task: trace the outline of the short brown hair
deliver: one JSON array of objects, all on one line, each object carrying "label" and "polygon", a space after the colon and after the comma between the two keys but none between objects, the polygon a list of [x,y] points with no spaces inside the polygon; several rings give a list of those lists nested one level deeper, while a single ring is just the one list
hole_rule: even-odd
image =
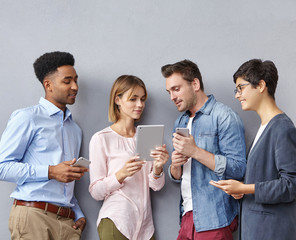
[{"label": "short brown hair", "polygon": [[129,99],[133,96],[134,91],[137,87],[141,87],[144,89],[145,95],[145,101],[147,98],[147,92],[146,87],[143,81],[139,78],[135,76],[131,75],[122,75],[115,80],[111,89],[109,103],[109,108],[108,117],[110,122],[114,122],[118,121],[120,114],[120,112],[118,106],[115,102],[115,98],[118,96],[120,97],[127,91],[131,89],[132,89],[130,96],[128,96],[128,100]]},{"label": "short brown hair", "polygon": [[204,90],[204,86],[202,81],[202,77],[199,69],[197,65],[193,62],[189,60],[185,59],[185,60],[177,62],[173,64],[168,64],[162,67],[161,69],[162,75],[166,78],[170,77],[173,73],[179,73],[182,75],[183,79],[191,83],[196,77],[198,79],[200,83],[200,87],[203,92]]}]

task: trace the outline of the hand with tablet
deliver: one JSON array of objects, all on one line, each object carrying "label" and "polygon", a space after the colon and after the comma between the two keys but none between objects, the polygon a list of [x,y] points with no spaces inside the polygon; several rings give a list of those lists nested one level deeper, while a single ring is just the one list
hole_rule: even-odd
[{"label": "hand with tablet", "polygon": [[153,174],[155,178],[158,178],[162,176],[163,174],[163,167],[168,160],[169,158],[169,154],[166,148],[166,146],[164,143],[162,147],[156,147],[156,149],[152,151],[150,156],[154,159],[153,166]]},{"label": "hand with tablet", "polygon": [[168,151],[166,150],[166,146],[163,142],[164,129],[164,125],[137,125],[136,146],[136,152],[140,158],[146,161],[154,161],[153,166],[153,172],[155,177],[160,177],[162,174],[164,164],[168,161],[169,157]]},{"label": "hand with tablet", "polygon": [[154,159],[151,155],[151,151],[155,150],[158,147],[162,147],[163,145],[164,125],[139,125],[138,127],[137,125],[136,138],[136,154],[140,156],[140,159],[142,159],[146,161],[154,161]]},{"label": "hand with tablet", "polygon": [[140,171],[145,161],[140,159],[141,158],[137,155],[138,156],[134,156],[127,160],[122,168],[115,174],[117,179],[120,184],[128,177],[130,177],[132,176],[139,171]]}]

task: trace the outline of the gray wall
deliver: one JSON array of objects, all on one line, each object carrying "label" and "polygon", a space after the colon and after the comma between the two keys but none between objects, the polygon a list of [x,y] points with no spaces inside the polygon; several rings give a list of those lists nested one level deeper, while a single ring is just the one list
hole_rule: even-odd
[{"label": "gray wall", "polygon": [[[113,81],[121,74],[135,74],[145,81],[149,94],[143,124],[166,124],[165,141],[171,151],[171,132],[174,121],[179,114],[165,90],[165,82],[160,73],[160,66],[187,58],[197,62],[204,78],[206,93],[213,93],[217,99],[229,105],[242,117],[246,127],[246,138],[248,147],[260,123],[257,116],[250,112],[242,112],[239,102],[234,99],[232,76],[236,69],[244,62],[252,58],[272,59],[278,67],[280,78],[276,96],[277,104],[296,122],[296,112],[294,95],[296,90],[295,75],[296,53],[295,43],[296,35],[296,2],[292,0],[251,0],[247,1],[231,0],[212,0],[208,1],[188,0],[181,1],[165,0],[160,1],[152,0],[103,1],[99,0],[80,1],[76,0],[54,0],[50,1],[16,0],[8,1],[0,0],[0,102],[0,134],[4,131],[9,117],[13,110],[38,103],[40,96],[45,96],[42,87],[35,77],[32,66],[33,61],[44,52],[58,50],[72,52],[76,58],[76,69],[79,75],[79,94],[76,104],[70,107],[76,120],[83,130],[84,135],[81,155],[88,158],[88,144],[92,134],[108,125],[107,114],[109,92]],[[167,180],[166,185],[160,192],[152,193],[152,200],[157,240],[175,239],[179,228],[178,219],[179,187]],[[88,192],[89,179],[87,174],[76,185],[76,195],[87,218],[88,222],[82,238],[87,240],[98,239],[96,228],[96,220],[101,204],[92,199]],[[13,183],[0,182],[0,210],[1,214],[0,225],[1,239],[10,239],[7,225],[10,207],[12,202],[9,197],[14,187]]]}]

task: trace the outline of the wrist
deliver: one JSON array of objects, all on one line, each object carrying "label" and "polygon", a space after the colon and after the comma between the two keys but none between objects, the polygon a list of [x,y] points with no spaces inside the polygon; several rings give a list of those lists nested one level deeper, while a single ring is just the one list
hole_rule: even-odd
[{"label": "wrist", "polygon": [[170,165],[169,168],[170,173],[172,177],[176,180],[180,180],[180,179],[182,175],[182,170],[181,166],[178,166]]},{"label": "wrist", "polygon": [[173,171],[181,171],[182,167],[180,166],[171,164],[170,166],[170,170]]},{"label": "wrist", "polygon": [[116,178],[121,185],[125,179],[127,176],[126,176],[120,171],[119,171],[115,174]]},{"label": "wrist", "polygon": [[54,167],[56,166],[53,166],[49,165],[48,168],[48,179],[54,179],[54,172],[53,174],[54,171]]},{"label": "wrist", "polygon": [[247,194],[255,194],[255,184],[244,184],[244,193]]},{"label": "wrist", "polygon": [[196,147],[194,148],[192,154],[191,155],[193,156],[189,156],[195,159],[200,159],[200,154],[201,152],[199,147],[198,146],[194,146]]},{"label": "wrist", "polygon": [[163,167],[154,167],[153,169],[153,173],[156,175],[160,175],[163,171]]},{"label": "wrist", "polygon": [[153,171],[152,170],[154,178],[158,178],[162,177],[164,173],[163,172],[162,170],[159,174],[157,174]]}]

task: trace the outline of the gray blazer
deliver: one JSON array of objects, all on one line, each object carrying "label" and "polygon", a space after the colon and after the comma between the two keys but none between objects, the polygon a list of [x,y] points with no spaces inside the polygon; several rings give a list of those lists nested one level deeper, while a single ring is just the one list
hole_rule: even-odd
[{"label": "gray blazer", "polygon": [[296,130],[293,123],[286,114],[279,114],[272,119],[268,124],[248,157],[245,179],[246,184],[255,184],[255,194],[245,195],[242,201],[241,226],[241,233],[240,235],[242,240],[296,240],[296,144]]}]

